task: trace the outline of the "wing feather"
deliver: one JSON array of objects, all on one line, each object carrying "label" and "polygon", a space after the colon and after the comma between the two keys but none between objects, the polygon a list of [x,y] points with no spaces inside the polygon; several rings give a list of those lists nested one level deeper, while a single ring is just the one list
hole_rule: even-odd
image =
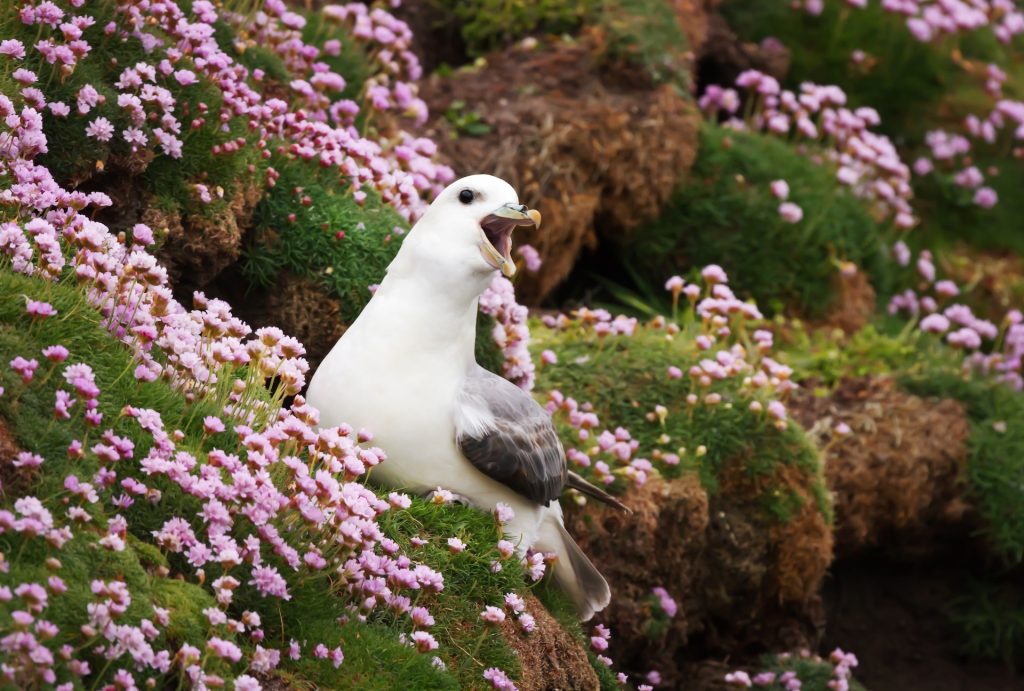
[{"label": "wing feather", "polygon": [[523,496],[545,505],[558,498],[567,480],[567,469],[563,448],[549,416],[529,394],[508,381],[481,368],[477,368],[467,379],[457,401],[456,420],[456,439],[459,449],[474,467],[493,479],[506,485]]}]

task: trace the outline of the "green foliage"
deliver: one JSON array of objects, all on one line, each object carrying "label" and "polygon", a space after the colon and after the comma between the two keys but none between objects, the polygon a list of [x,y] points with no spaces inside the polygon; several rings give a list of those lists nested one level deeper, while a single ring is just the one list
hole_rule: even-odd
[{"label": "green foliage", "polygon": [[[626,261],[637,274],[641,271],[650,292],[656,292],[668,276],[713,263],[720,264],[730,275],[730,285],[740,297],[754,297],[761,309],[773,314],[789,307],[810,318],[825,314],[834,299],[838,262],[849,260],[868,273],[877,289],[886,286],[888,270],[880,226],[869,215],[863,203],[839,187],[829,164],[816,165],[782,140],[765,135],[735,132],[709,124],[701,128],[699,155],[686,183],[682,184],[659,219],[636,232],[626,250]],[[790,199],[804,210],[804,219],[795,224],[786,223],[778,213],[779,202],[769,191],[771,181],[784,178],[790,186]]]},{"label": "green foliage", "polygon": [[1011,669],[1019,669],[1024,662],[1024,594],[1018,581],[1012,577],[1002,582],[973,580],[966,591],[951,603],[950,616],[962,635],[964,652],[972,657],[1000,660]]},{"label": "green foliage", "polygon": [[[1024,187],[1024,161],[1003,155],[992,146],[977,142],[971,163],[986,173],[985,185],[995,190],[1000,201],[991,209],[984,209],[973,202],[974,191],[957,185],[952,181],[956,171],[946,172],[936,171],[928,175],[914,177],[915,206],[923,220],[917,240],[921,244],[935,249],[961,242],[986,250],[1008,250],[1024,255],[1024,231],[1020,221],[1024,214],[1024,196],[1018,192]],[[999,171],[995,176],[987,173],[992,170]]]},{"label": "green foliage", "polygon": [[689,69],[685,61],[685,55],[690,49],[689,42],[679,23],[671,4],[662,0],[594,0],[594,5],[590,13],[589,21],[604,29],[607,41],[606,49],[609,57],[641,68],[654,83],[673,82],[688,94],[690,83]]},{"label": "green foliage", "polygon": [[[378,283],[399,248],[405,223],[392,207],[383,203],[375,192],[369,190],[363,206],[355,201],[350,187],[343,187],[336,175],[318,170],[314,163],[297,161],[282,161],[275,166],[281,174],[276,185],[264,198],[254,212],[254,227],[240,263],[243,275],[248,282],[266,288],[271,287],[282,270],[287,269],[297,275],[318,279],[329,292],[341,299],[343,319],[351,323],[371,297],[368,286]],[[344,238],[338,238],[339,230],[344,232]]]},{"label": "green foliage", "polygon": [[[748,408],[749,400],[739,393],[739,381],[724,384],[729,389],[721,405],[686,405],[685,396],[692,391],[689,378],[671,380],[665,373],[671,364],[685,371],[704,356],[684,334],[670,340],[663,331],[644,328],[631,337],[607,337],[595,344],[594,337],[578,329],[558,331],[531,323],[534,349],[554,349],[560,362],[543,366],[538,373],[537,391],[561,390],[581,403],[590,402],[604,427],[624,426],[640,444],[638,455],[652,459],[661,473],[671,477],[684,472],[697,472],[703,485],[711,492],[717,491],[720,478],[730,463],[739,462],[749,478],[758,479],[761,493],[759,503],[766,519],[786,521],[800,506],[800,497],[789,495],[791,488],[775,477],[780,467],[791,466],[807,477],[819,510],[829,518],[832,512],[817,452],[798,424],[789,424],[782,430]],[[580,444],[574,430],[562,425],[560,432],[567,447]],[[677,453],[682,461],[675,467],[656,462],[662,454]],[[659,404],[668,409],[663,423],[648,418]],[[702,446],[707,450],[703,455],[697,449]]]},{"label": "green foliage", "polygon": [[1021,564],[1024,560],[1024,397],[1002,385],[964,375],[954,369],[937,369],[933,371],[902,377],[901,384],[910,391],[922,395],[950,397],[960,401],[966,406],[971,422],[967,475],[973,500],[984,524],[984,534],[995,552],[1009,564]]},{"label": "green foliage", "polygon": [[453,11],[461,24],[461,33],[470,55],[479,55],[512,42],[533,33],[561,33],[574,30],[579,26],[586,13],[591,0],[435,0]]},{"label": "green foliage", "polygon": [[476,111],[465,111],[466,103],[460,100],[454,100],[444,114],[446,120],[453,125],[457,133],[469,136],[482,136],[487,134],[491,131],[491,127],[484,120],[480,113]]},{"label": "green foliage", "polygon": [[933,369],[941,364],[950,367],[955,367],[958,359],[955,351],[937,344],[934,338],[918,332],[906,334],[892,334],[883,326],[871,324],[848,336],[840,330],[808,329],[802,322],[778,317],[776,332],[781,334],[778,359],[794,369],[794,378],[798,381],[810,380],[827,389],[850,377],[901,375]]}]

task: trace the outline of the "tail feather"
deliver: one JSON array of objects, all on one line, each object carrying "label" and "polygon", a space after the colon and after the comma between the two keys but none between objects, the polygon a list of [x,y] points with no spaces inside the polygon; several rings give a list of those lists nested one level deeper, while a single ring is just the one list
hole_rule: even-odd
[{"label": "tail feather", "polygon": [[554,576],[560,586],[574,601],[580,620],[586,621],[609,604],[611,597],[611,593],[608,583],[564,527],[560,513],[550,514],[541,530],[540,539],[536,546],[541,549],[557,552],[560,561],[554,566]]},{"label": "tail feather", "polygon": [[618,500],[603,490],[592,484],[573,471],[568,472],[567,486],[595,499],[620,510],[628,514],[632,514],[631,510]]}]

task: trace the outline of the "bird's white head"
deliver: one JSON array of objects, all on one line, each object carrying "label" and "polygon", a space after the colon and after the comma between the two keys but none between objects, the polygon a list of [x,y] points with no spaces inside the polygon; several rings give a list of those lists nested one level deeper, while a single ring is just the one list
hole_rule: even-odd
[{"label": "bird's white head", "polygon": [[[520,226],[540,227],[541,214],[521,204],[513,187],[502,179],[489,175],[479,174],[462,178],[454,182],[438,195],[413,229],[403,246],[403,253],[408,247],[419,259],[429,261],[438,274],[450,279],[470,275],[485,285],[496,270],[510,278],[517,270],[511,256],[513,230]],[[422,267],[424,261],[416,261]]]}]

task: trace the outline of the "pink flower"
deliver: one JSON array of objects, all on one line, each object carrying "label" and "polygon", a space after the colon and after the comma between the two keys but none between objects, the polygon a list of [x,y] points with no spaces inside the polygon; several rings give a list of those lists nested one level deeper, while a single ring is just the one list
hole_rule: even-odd
[{"label": "pink flower", "polygon": [[268,595],[280,598],[285,600],[289,600],[291,596],[288,592],[286,581],[273,566],[262,566],[253,568],[252,573],[253,577],[249,584],[253,584],[263,597]]},{"label": "pink flower", "polygon": [[215,416],[205,416],[203,425],[205,433],[210,435],[220,433],[225,431],[225,426],[222,420]]},{"label": "pink flower", "polygon": [[456,537],[448,538],[447,543],[449,551],[454,554],[463,552],[466,548],[466,544],[460,539]]},{"label": "pink flower", "polygon": [[[981,345],[981,337],[973,328],[965,327],[948,334],[947,341],[951,345],[969,350],[977,350]],[[929,315],[933,317],[938,315]]]},{"label": "pink flower", "polygon": [[685,284],[684,279],[678,275],[674,275],[667,280],[665,284],[665,290],[670,292],[674,295],[678,295],[682,290]]},{"label": "pink flower", "polygon": [[434,625],[435,621],[433,617],[425,607],[417,606],[410,611],[410,616],[413,622],[416,626],[429,627]]},{"label": "pink flower", "polygon": [[983,208],[988,209],[994,207],[998,202],[998,194],[991,188],[986,186],[978,188],[974,196],[974,203]]},{"label": "pink flower", "polygon": [[508,677],[506,673],[498,668],[492,667],[484,671],[483,678],[490,683],[492,688],[501,691],[515,691],[517,688],[510,678]]},{"label": "pink flower", "polygon": [[26,53],[25,47],[21,41],[14,39],[0,40],[0,56],[4,56],[15,59],[21,59],[25,57]]},{"label": "pink flower", "polygon": [[96,117],[86,128],[85,132],[87,136],[92,137],[102,142],[106,142],[111,140],[114,134],[114,126],[104,117]]},{"label": "pink flower", "polygon": [[27,360],[20,356],[17,356],[9,363],[11,368],[21,377],[23,382],[27,384],[32,380],[35,371],[38,367],[39,363],[35,358]]},{"label": "pink flower", "polygon": [[236,664],[242,657],[242,652],[240,648],[232,642],[216,637],[211,637],[207,643],[207,648],[216,656],[227,660]]},{"label": "pink flower", "polygon": [[485,623],[495,625],[502,623],[505,619],[505,614],[503,610],[497,607],[491,606],[486,606],[484,610],[480,614],[480,618],[484,620]]},{"label": "pink flower", "polygon": [[718,283],[728,283],[728,278],[726,273],[719,265],[713,264],[703,267],[701,272],[701,276],[710,286]]},{"label": "pink flower", "polygon": [[781,422],[787,419],[787,413],[785,407],[781,402],[774,400],[769,402],[766,409],[769,416]]},{"label": "pink flower", "polygon": [[509,505],[502,502],[498,502],[495,507],[495,515],[498,522],[504,524],[509,522],[514,519],[515,515],[513,510]]},{"label": "pink flower", "polygon": [[748,688],[752,686],[752,683],[748,673],[741,670],[726,674],[724,679],[727,684],[731,684]]},{"label": "pink flower", "polygon": [[439,647],[435,638],[429,633],[422,631],[415,631],[411,636],[413,643],[417,650],[417,652],[426,653],[435,650]]},{"label": "pink flower", "polygon": [[507,593],[504,598],[505,605],[514,613],[520,613],[524,611],[525,607],[525,603],[522,597],[515,593]]},{"label": "pink flower", "polygon": [[778,206],[778,212],[781,218],[785,221],[792,224],[798,223],[803,217],[803,211],[797,204],[790,202],[784,202]]},{"label": "pink flower", "polygon": [[42,353],[46,359],[57,364],[63,362],[68,358],[69,354],[68,350],[62,345],[52,345],[42,349]]},{"label": "pink flower", "polygon": [[771,194],[781,201],[787,200],[790,190],[788,183],[783,178],[770,183]]},{"label": "pink flower", "polygon": [[531,273],[537,272],[540,268],[542,264],[542,260],[538,251],[532,246],[528,244],[523,244],[518,247],[517,252],[524,260],[526,270]]},{"label": "pink flower", "polygon": [[652,589],[653,594],[659,601],[659,605],[664,613],[670,618],[674,617],[677,614],[678,606],[676,602],[669,594],[665,588],[659,586]]},{"label": "pink flower", "polygon": [[541,352],[541,359],[542,363],[547,364],[556,364],[558,360],[557,355],[551,349],[547,349]]},{"label": "pink flower", "polygon": [[935,285],[936,294],[942,297],[953,297],[959,295],[960,291],[956,284],[950,280],[940,280]]},{"label": "pink flower", "polygon": [[196,83],[198,80],[194,72],[184,69],[174,71],[174,78],[181,86],[189,86]]},{"label": "pink flower", "polygon": [[37,75],[31,71],[23,68],[19,68],[13,71],[11,76],[14,80],[23,85],[28,85],[34,83],[37,79]]},{"label": "pink flower", "polygon": [[41,301],[28,300],[26,308],[26,312],[34,318],[46,319],[57,314],[57,310],[49,303]]}]

